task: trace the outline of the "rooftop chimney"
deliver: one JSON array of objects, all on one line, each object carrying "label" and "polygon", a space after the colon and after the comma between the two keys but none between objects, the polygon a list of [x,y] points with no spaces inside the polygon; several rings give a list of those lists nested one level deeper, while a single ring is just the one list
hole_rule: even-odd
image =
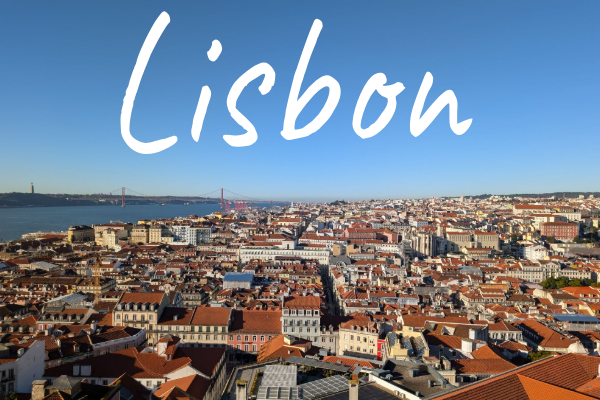
[{"label": "rooftop chimney", "polygon": [[239,380],[237,381],[236,382],[236,400],[247,400],[247,384],[248,382],[244,380]]},{"label": "rooftop chimney", "polygon": [[40,400],[44,398],[45,396],[45,388],[47,384],[47,380],[33,380],[32,385],[31,400]]},{"label": "rooftop chimney", "polygon": [[[358,400],[359,382],[357,379],[354,379],[349,381],[349,400]],[[356,374],[353,374],[352,378],[356,378]]]}]

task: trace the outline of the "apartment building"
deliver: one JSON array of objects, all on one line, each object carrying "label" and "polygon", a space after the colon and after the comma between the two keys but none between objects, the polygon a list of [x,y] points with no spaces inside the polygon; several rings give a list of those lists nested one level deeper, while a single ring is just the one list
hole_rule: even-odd
[{"label": "apartment building", "polygon": [[178,336],[181,340],[181,345],[192,347],[225,347],[227,343],[227,335],[229,331],[229,327],[231,323],[231,309],[220,307],[196,307],[192,309],[173,307],[167,307],[162,314],[154,330],[149,335],[152,339],[154,343],[169,334]]},{"label": "apartment building", "polygon": [[149,332],[153,332],[165,309],[170,303],[170,299],[169,295],[162,292],[147,292],[143,293],[124,293],[119,301],[113,311],[113,324],[118,325],[129,326],[139,328],[145,328],[149,334],[149,343],[154,343],[153,337]]},{"label": "apartment building", "polygon": [[168,227],[164,225],[156,224],[158,225],[152,225],[149,229],[149,243],[170,243],[174,240],[172,231]]},{"label": "apartment building", "polygon": [[317,296],[291,296],[284,298],[282,309],[282,328],[281,332],[288,335],[312,341],[317,343],[320,333],[320,318],[321,298]]},{"label": "apartment building", "polygon": [[228,308],[218,307],[196,307],[191,323],[191,336],[189,342],[193,344],[197,347],[226,347],[227,343],[227,336],[229,332],[232,320],[232,310]]},{"label": "apartment building", "polygon": [[140,243],[145,244],[145,243],[149,243],[149,227],[146,225],[135,225],[132,229],[130,242],[134,244]]},{"label": "apartment building", "polygon": [[497,232],[490,232],[478,231],[476,230],[474,234],[474,240],[477,244],[477,247],[482,248],[492,248],[495,250],[500,250],[500,243],[499,236]]},{"label": "apartment building", "polygon": [[376,323],[367,318],[363,319],[354,319],[350,321],[341,323],[339,329],[339,346],[337,354],[341,356],[345,355],[365,358],[376,359],[378,352],[378,348],[379,330]]},{"label": "apartment building", "polygon": [[84,241],[94,241],[95,236],[93,228],[89,226],[82,225],[78,226],[71,226],[68,230],[68,242],[70,243]]},{"label": "apartment building", "polygon": [[31,390],[31,382],[35,380],[41,379],[44,373],[44,360],[46,356],[44,340],[33,340],[7,346],[0,343],[0,387],[3,397],[15,392],[20,393],[29,393]]},{"label": "apartment building", "polygon": [[186,221],[172,226],[173,240],[176,242],[184,243],[193,245],[197,245],[210,242],[211,236],[211,227],[194,226],[191,222]]},{"label": "apartment building", "polygon": [[471,247],[472,238],[472,234],[469,232],[446,232],[446,238],[450,245],[450,251],[455,252],[459,252],[466,248]]},{"label": "apartment building", "polygon": [[281,333],[282,313],[280,310],[235,310],[233,313],[233,322],[229,333],[227,345],[228,345],[229,361],[236,363],[253,361],[260,351],[264,344]]},{"label": "apartment building", "polygon": [[579,227],[577,224],[558,221],[559,222],[549,222],[541,224],[541,235],[548,237],[553,237],[558,240],[570,241],[579,236]]},{"label": "apartment building", "polygon": [[275,261],[281,257],[297,257],[303,260],[316,260],[322,265],[328,265],[330,258],[330,250],[325,248],[321,249],[283,249],[272,246],[244,246],[240,248],[240,263],[245,264],[252,260],[269,261]]}]

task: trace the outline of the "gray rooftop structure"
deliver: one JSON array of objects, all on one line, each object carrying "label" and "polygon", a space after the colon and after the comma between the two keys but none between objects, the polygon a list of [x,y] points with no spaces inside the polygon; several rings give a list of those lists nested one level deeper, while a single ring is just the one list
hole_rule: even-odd
[{"label": "gray rooftop structure", "polygon": [[[370,383],[368,384],[359,386],[358,395],[358,400],[397,400],[400,398],[376,384]],[[333,394],[320,398],[323,400],[350,400],[349,391],[348,389],[343,392]]]},{"label": "gray rooftop structure", "polygon": [[292,363],[300,365],[304,365],[313,367],[318,368],[331,370],[339,372],[346,373],[350,371],[352,368],[346,365],[327,362],[309,358],[304,358],[293,356],[286,358],[286,361]]},{"label": "gray rooftop structure", "polygon": [[274,365],[266,365],[261,383],[261,387],[297,387],[297,365],[280,365],[276,364]]},{"label": "gray rooftop structure", "polygon": [[576,322],[580,323],[585,322],[597,324],[600,323],[600,320],[594,316],[581,314],[550,314],[555,320],[562,322]]},{"label": "gray rooftop structure", "polygon": [[331,377],[320,379],[297,386],[302,389],[302,391],[304,400],[311,400],[321,398],[336,393],[347,391],[349,387],[348,379],[341,375],[336,375]]},{"label": "gray rooftop structure", "polygon": [[295,387],[269,387],[261,386],[257,394],[257,400],[299,400],[303,399],[302,394],[302,389]]}]

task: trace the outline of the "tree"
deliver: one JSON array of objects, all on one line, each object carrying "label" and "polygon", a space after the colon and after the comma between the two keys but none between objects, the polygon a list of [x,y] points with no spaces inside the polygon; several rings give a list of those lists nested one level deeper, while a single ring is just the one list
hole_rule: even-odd
[{"label": "tree", "polygon": [[512,243],[516,243],[518,240],[518,235],[515,233],[511,234],[511,235],[510,239]]},{"label": "tree", "polygon": [[591,279],[576,279],[570,280],[568,277],[562,276],[558,278],[550,277],[543,281],[541,284],[544,289],[560,289],[566,287],[583,287],[585,286],[600,287],[600,283],[596,283]]},{"label": "tree", "polygon": [[544,358],[546,358],[552,355],[552,353],[544,351],[539,351],[537,352],[530,352],[527,357],[527,362],[532,362],[540,360]]},{"label": "tree", "polygon": [[573,242],[576,243],[582,243],[582,239],[578,236],[577,236],[573,238]]},{"label": "tree", "polygon": [[556,289],[556,279],[553,277],[549,277],[541,283],[542,287],[545,289]]},{"label": "tree", "polygon": [[546,242],[551,243],[557,243],[557,240],[553,237],[547,237],[546,240]]},{"label": "tree", "polygon": [[560,276],[562,277],[559,277],[556,284],[557,286],[557,288],[561,289],[569,285],[569,278],[564,276]]},{"label": "tree", "polygon": [[581,281],[579,279],[575,278],[576,279],[571,280],[568,285],[572,287],[579,287],[583,286]]}]

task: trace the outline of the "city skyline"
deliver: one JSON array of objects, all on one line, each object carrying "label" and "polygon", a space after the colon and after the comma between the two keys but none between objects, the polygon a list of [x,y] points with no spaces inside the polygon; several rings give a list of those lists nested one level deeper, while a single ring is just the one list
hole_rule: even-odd
[{"label": "city skyline", "polygon": [[[517,193],[594,190],[586,174],[574,174],[570,162],[577,152],[600,145],[597,94],[600,82],[594,67],[600,59],[593,49],[600,38],[594,17],[600,9],[596,2],[569,4],[541,2],[471,4],[467,9],[437,1],[435,7],[382,1],[376,8],[359,2],[343,11],[334,5],[268,3],[271,7],[258,8],[246,3],[227,5],[182,3],[177,5],[133,2],[125,4],[51,6],[41,2],[35,10],[14,2],[0,5],[0,53],[3,60],[0,130],[6,149],[2,161],[13,170],[2,177],[0,192],[25,191],[29,182],[35,182],[36,193],[102,193],[123,185],[152,195],[198,195],[223,186],[252,197],[306,201],[353,200],[376,198],[420,198],[481,193]],[[315,18],[324,25],[307,68],[301,94],[321,76],[330,75],[339,82],[342,96],[333,114],[321,129],[306,138],[288,141],[281,136],[288,95],[302,49]],[[177,134],[179,143],[159,154],[141,156],[130,149],[121,138],[119,119],[123,98],[138,54],[154,21],[165,10],[172,19],[157,44],[143,76],[132,115],[131,131],[134,137],[147,142]],[[352,115],[361,90],[372,74],[385,73],[389,84],[400,81],[406,88],[397,97],[397,108],[389,124],[373,138],[361,139],[352,128]],[[275,85],[264,97],[257,91],[259,81],[251,82],[238,100],[238,108],[257,128],[258,141],[250,147],[232,148],[223,139],[223,135],[241,135],[245,131],[231,118],[226,106],[227,95],[234,81],[252,66],[267,61],[276,73]],[[458,137],[449,127],[447,106],[420,137],[412,137],[409,127],[410,115],[419,87],[427,71],[435,78],[424,109],[446,90],[453,90],[458,100],[458,121],[474,119],[469,131]],[[201,87],[210,85],[212,96],[198,143],[191,138],[190,130]],[[327,91],[318,92],[298,119],[297,128],[313,120],[325,102]],[[362,128],[376,121],[387,101],[375,93],[367,105]],[[205,55],[216,38],[224,48],[218,60],[211,63]]]},{"label": "city skyline", "polygon": [[[446,195],[419,197],[401,197],[379,198],[367,195],[363,198],[351,199],[337,198],[326,200],[296,200],[292,198],[285,198],[261,199],[253,198],[240,194],[229,192],[224,198],[228,201],[240,200],[249,204],[254,203],[262,203],[272,201],[280,203],[285,202],[312,203],[326,203],[336,201],[361,202],[366,202],[376,200],[386,201],[393,200],[418,200],[432,198],[440,199],[465,198],[501,197],[516,198],[520,197],[527,198],[531,198],[535,197],[544,198],[552,197],[563,198],[580,198],[580,196],[593,198],[600,195],[600,191],[586,191],[556,191],[548,192],[498,193],[477,193],[461,194],[456,196]],[[220,200],[220,195],[216,195],[222,188],[216,189],[204,195],[182,195],[174,193],[168,194],[152,194],[132,193],[126,188],[127,192],[126,197],[130,199],[149,197],[178,198]],[[123,188],[118,188],[119,194],[114,191],[106,193],[101,192],[93,193],[63,193],[53,192],[41,193],[33,190],[33,183],[31,183],[28,192],[23,192],[17,191],[2,193],[0,195],[13,193],[24,194],[33,194],[53,196],[89,196],[96,197],[101,196],[121,198],[120,190]]]}]

